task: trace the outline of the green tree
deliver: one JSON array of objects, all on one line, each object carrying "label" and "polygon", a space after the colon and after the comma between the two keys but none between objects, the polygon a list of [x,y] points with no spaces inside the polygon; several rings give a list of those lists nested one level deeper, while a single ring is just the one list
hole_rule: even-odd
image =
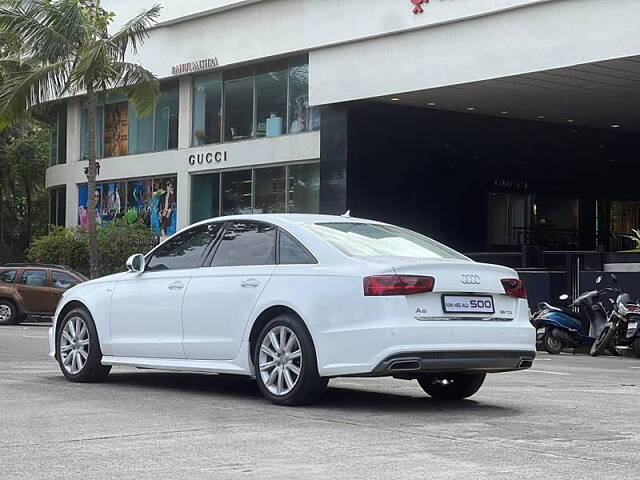
[{"label": "green tree", "polygon": [[[136,53],[138,47],[148,36],[148,30],[155,23],[161,7],[157,4],[128,21],[115,34],[108,31],[114,15],[100,7],[100,0],[10,0],[3,6],[0,2],[0,34],[12,39],[18,39],[20,46],[18,52],[0,59],[0,63],[10,74],[5,75],[0,90],[0,130],[17,121],[28,111],[44,103],[56,100],[67,94],[86,91],[88,129],[88,192],[94,191],[96,179],[96,147],[95,142],[96,104],[110,92],[127,96],[133,104],[138,114],[143,116],[152,113],[159,91],[159,81],[153,74],[139,65],[125,61],[126,53]],[[98,274],[97,234],[94,202],[88,202],[90,276],[94,279]]]},{"label": "green tree", "polygon": [[48,196],[44,186],[45,173],[48,159],[47,126],[32,119],[27,119],[21,125],[0,131],[0,262],[7,260],[14,260],[22,254],[28,246],[33,236],[40,235],[46,232],[48,223]]}]

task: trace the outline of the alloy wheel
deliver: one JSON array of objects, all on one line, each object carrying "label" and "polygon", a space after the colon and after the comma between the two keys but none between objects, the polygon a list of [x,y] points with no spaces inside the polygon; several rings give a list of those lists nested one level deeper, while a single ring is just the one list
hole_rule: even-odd
[{"label": "alloy wheel", "polygon": [[287,395],[296,385],[300,377],[302,365],[302,353],[299,340],[292,330],[282,325],[276,325],[264,337],[260,347],[259,360],[259,373],[264,384],[271,393],[280,396]]},{"label": "alloy wheel", "polygon": [[6,304],[2,304],[1,306],[0,304],[0,322],[7,322],[11,319],[12,312],[11,308],[7,305]]},{"label": "alloy wheel", "polygon": [[89,331],[85,322],[80,316],[74,316],[67,321],[63,328],[60,338],[60,346],[59,350],[63,366],[68,373],[75,375],[82,371],[88,359],[90,346]]}]

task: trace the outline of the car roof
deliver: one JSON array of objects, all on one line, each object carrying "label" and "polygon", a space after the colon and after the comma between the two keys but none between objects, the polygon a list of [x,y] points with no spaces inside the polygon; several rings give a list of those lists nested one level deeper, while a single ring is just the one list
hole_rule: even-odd
[{"label": "car roof", "polygon": [[50,264],[28,263],[6,263],[1,265],[0,264],[0,268],[46,268],[44,269],[50,268],[73,271],[70,267],[62,265]]},{"label": "car roof", "polygon": [[372,223],[383,224],[383,222],[372,220],[340,215],[308,214],[299,214],[295,213],[287,214],[258,214],[236,215],[212,218],[204,220],[193,225],[205,224],[209,222],[216,221],[250,220],[257,221],[269,222],[277,224],[284,222],[299,224],[318,223]]}]

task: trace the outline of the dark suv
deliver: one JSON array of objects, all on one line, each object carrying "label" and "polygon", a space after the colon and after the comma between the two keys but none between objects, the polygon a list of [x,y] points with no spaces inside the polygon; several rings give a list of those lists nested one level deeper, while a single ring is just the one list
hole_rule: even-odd
[{"label": "dark suv", "polygon": [[60,297],[65,290],[87,280],[83,275],[64,266],[37,264],[13,263],[0,266],[0,325],[15,325],[26,319],[28,315],[47,316],[53,316]]}]

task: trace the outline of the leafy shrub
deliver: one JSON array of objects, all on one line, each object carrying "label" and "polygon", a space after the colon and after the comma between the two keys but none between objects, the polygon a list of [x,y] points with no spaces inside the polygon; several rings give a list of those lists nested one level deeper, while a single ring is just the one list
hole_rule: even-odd
[{"label": "leafy shrub", "polygon": [[[156,245],[156,241],[151,230],[140,224],[128,224],[124,219],[111,223],[98,226],[98,270],[100,276],[106,275],[123,271],[126,259],[134,253],[145,253]],[[27,253],[28,261],[43,263],[62,264],[88,275],[89,271],[88,234],[77,227],[66,228],[54,227],[50,233],[39,238],[33,242]]]}]

